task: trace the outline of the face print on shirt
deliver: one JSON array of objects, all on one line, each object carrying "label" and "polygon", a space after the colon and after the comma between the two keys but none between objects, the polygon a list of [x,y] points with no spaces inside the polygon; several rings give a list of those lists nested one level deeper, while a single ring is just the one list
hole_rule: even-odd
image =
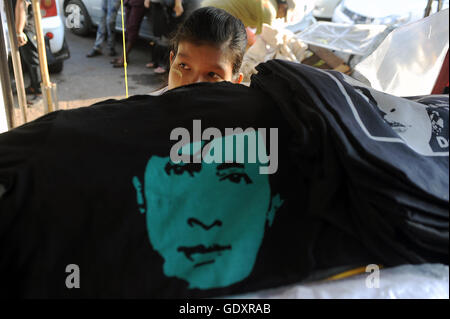
[{"label": "face print on shirt", "polygon": [[[143,185],[135,178],[133,182],[141,199],[145,199],[146,224],[151,245],[164,258],[163,271],[166,276],[179,278],[187,281],[190,288],[206,289],[224,287],[234,284],[248,277],[254,266],[257,255],[264,236],[266,225],[271,225],[275,212],[281,204],[278,195],[272,196],[268,176],[259,173],[260,164],[247,162],[239,163],[228,161],[224,163],[216,163],[203,159],[201,163],[173,163],[169,157],[152,156],[148,162],[145,172]],[[215,139],[211,143],[222,143],[233,135],[220,139]],[[187,147],[183,147],[183,151],[192,150],[196,147],[193,143]]]},{"label": "face print on shirt", "polygon": [[393,96],[371,89],[354,86],[357,92],[370,103],[374,105],[387,124],[394,130],[407,145],[420,154],[425,155],[448,152],[448,108],[441,107],[430,105],[429,106],[406,99]]}]

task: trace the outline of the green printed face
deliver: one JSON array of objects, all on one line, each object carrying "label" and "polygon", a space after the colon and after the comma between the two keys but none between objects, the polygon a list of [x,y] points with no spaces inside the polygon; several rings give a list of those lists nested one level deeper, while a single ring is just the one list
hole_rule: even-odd
[{"label": "green printed face", "polygon": [[[164,259],[163,271],[166,276],[184,279],[189,283],[189,288],[206,289],[224,287],[245,279],[252,271],[264,234],[266,220],[270,218],[271,194],[268,177],[259,173],[260,163],[221,163],[175,164],[167,157],[160,157],[154,156],[149,160],[145,173],[143,193],[146,203],[146,217],[148,233],[152,246]],[[212,141],[221,142],[229,137]]]}]

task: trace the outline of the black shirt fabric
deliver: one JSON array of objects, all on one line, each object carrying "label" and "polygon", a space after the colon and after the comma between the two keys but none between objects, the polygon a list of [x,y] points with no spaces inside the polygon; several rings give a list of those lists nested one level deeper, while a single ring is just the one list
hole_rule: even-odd
[{"label": "black shirt fabric", "polygon": [[[386,154],[383,143],[377,148],[361,132],[361,128],[341,124],[352,122],[339,112],[345,108],[342,97],[321,72],[283,62],[261,64],[259,75],[253,79],[251,88],[228,83],[201,83],[175,89],[158,96],[135,96],[125,100],[112,100],[73,110],[54,112],[0,136],[0,283],[0,295],[4,297],[119,298],[182,298],[227,296],[300,282],[305,283],[324,279],[341,272],[370,264],[389,266],[405,263],[444,262],[448,254],[448,220],[445,176],[448,180],[448,164],[443,157],[429,159],[410,151],[406,144],[398,143]],[[200,140],[193,127],[194,120],[201,120],[201,129],[217,128],[225,138],[229,135],[226,128],[253,128],[258,132],[266,131],[266,153],[272,153],[272,128],[278,128],[278,170],[270,176],[255,173],[254,165],[176,164],[168,159],[171,149],[180,139],[169,139],[175,128],[185,128],[192,138],[189,151],[195,153]],[[69,289],[66,282],[71,274],[65,270],[76,264],[80,272],[80,287]],[[363,107],[367,100],[351,86],[339,80],[353,98]],[[408,176],[404,170],[405,162],[415,167],[416,175]],[[373,112],[373,121],[378,121],[381,112]],[[407,161],[396,163],[396,158],[407,157]],[[435,118],[436,127],[441,127],[440,118]],[[429,180],[420,180],[425,171]],[[335,103],[325,103],[331,95]]]},{"label": "black shirt fabric", "polygon": [[[0,136],[0,207],[0,295],[5,297],[120,298],[170,298],[226,296],[294,283],[323,279],[343,271],[379,262],[357,239],[352,220],[347,220],[345,229],[339,229],[325,219],[309,213],[315,204],[309,197],[309,183],[290,161],[292,132],[273,101],[263,92],[240,85],[201,83],[175,89],[160,96],[135,96],[125,100],[110,100],[85,108],[54,112]],[[266,177],[251,172],[251,168],[234,168],[206,175],[211,169],[206,165],[175,166],[168,159],[170,149],[176,142],[169,139],[173,128],[184,127],[194,136],[192,120],[201,120],[202,130],[212,126],[226,135],[225,128],[266,128],[269,142],[269,128],[278,128],[278,171]],[[75,264],[80,270],[80,288],[68,289],[66,268]],[[338,206],[344,211],[347,203],[341,201]]]},{"label": "black shirt fabric", "polygon": [[449,238],[449,133],[448,129],[449,111],[448,95],[405,99],[378,92],[338,72],[321,70],[303,65],[279,60],[274,60],[257,66],[258,73],[252,77],[252,87],[260,89],[272,96],[297,136],[295,150],[298,170],[306,181],[312,206],[307,208],[307,212],[321,219],[327,220],[336,227],[346,229],[351,219],[355,237],[387,266],[405,263],[438,262],[448,264]]}]

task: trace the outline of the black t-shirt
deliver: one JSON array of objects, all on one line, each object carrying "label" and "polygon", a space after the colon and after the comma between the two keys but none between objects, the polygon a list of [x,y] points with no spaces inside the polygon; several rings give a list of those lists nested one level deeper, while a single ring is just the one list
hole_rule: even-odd
[{"label": "black t-shirt", "polygon": [[308,211],[320,218],[327,220],[337,227],[346,228],[352,219],[356,236],[370,252],[380,258],[383,264],[391,266],[402,263],[448,263],[449,231],[449,96],[436,96],[406,99],[379,92],[339,72],[325,71],[300,64],[277,60],[272,60],[257,67],[258,73],[252,77],[252,87],[262,90],[274,99],[292,128],[296,131],[297,141],[292,147],[297,150],[295,162],[301,175],[308,179],[309,197],[315,205]]},{"label": "black t-shirt", "polygon": [[[125,100],[110,100],[85,108],[54,112],[0,136],[0,203],[0,295],[12,297],[137,297],[164,298],[221,296],[325,278],[345,270],[379,262],[358,240],[354,223],[347,211],[348,197],[344,192],[333,208],[344,218],[338,227],[320,216],[311,214],[311,208],[317,205],[310,196],[310,183],[293,160],[296,150],[291,148],[295,136],[272,99],[262,91],[228,83],[211,84],[201,83],[176,89],[159,96],[135,96]],[[80,288],[68,289],[66,281],[71,280],[73,265],[79,268]],[[192,155],[191,161],[198,159],[200,150],[206,151],[199,163],[177,163],[173,156]],[[245,156],[239,161],[239,152],[229,153],[228,146],[243,147]],[[278,163],[272,174],[262,174],[270,155],[270,165]],[[315,171],[315,167],[305,167],[302,171]]]}]

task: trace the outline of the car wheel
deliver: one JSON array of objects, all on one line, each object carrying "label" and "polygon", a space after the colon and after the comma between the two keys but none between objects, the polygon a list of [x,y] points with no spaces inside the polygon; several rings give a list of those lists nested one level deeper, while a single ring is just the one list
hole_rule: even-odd
[{"label": "car wheel", "polygon": [[92,27],[92,23],[87,10],[82,1],[78,0],[69,0],[66,5],[64,11],[66,22],[66,27],[70,29],[74,34],[82,36],[88,35]]},{"label": "car wheel", "polygon": [[48,68],[49,72],[53,74],[60,73],[61,73],[63,69],[64,63],[63,61],[59,61],[57,62],[52,64],[48,66]]}]

